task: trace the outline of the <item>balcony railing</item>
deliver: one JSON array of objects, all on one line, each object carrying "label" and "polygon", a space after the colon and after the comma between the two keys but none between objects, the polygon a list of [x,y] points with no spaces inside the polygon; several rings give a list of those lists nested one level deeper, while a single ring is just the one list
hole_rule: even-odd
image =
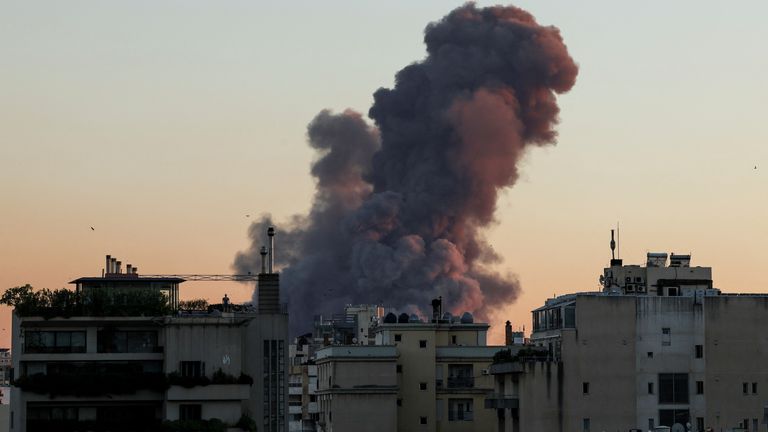
[{"label": "balcony railing", "polygon": [[449,411],[449,421],[473,421],[473,411]]},{"label": "balcony railing", "polygon": [[496,394],[491,394],[486,397],[485,402],[485,408],[494,409],[515,409],[519,408],[519,398],[508,395]]},{"label": "balcony railing", "polygon": [[449,377],[447,380],[447,388],[451,389],[464,388],[474,388],[474,377],[469,377]]}]

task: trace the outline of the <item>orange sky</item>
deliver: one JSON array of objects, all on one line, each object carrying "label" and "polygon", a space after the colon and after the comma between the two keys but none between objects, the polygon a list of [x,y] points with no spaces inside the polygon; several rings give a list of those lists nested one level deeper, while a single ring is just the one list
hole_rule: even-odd
[{"label": "orange sky", "polygon": [[[313,187],[308,171],[313,155],[305,142],[305,126],[321,108],[368,110],[374,89],[391,85],[394,72],[424,55],[421,35],[424,25],[462,2],[437,0],[418,3],[392,1],[374,13],[368,5],[265,4],[189,5],[140,1],[121,4],[16,2],[9,5],[0,18],[0,108],[0,289],[27,283],[57,289],[76,277],[100,274],[105,253],[137,265],[142,273],[229,273],[235,252],[248,246],[246,234],[251,217],[269,211],[279,220],[308,209]],[[530,311],[554,294],[596,289],[598,276],[609,259],[609,230],[620,220],[624,262],[641,263],[647,250],[693,254],[693,264],[712,266],[716,286],[727,291],[768,292],[768,276],[760,270],[768,258],[764,240],[768,239],[768,160],[764,78],[768,57],[756,54],[749,41],[768,40],[768,30],[760,20],[768,13],[766,2],[714,6],[704,12],[694,1],[663,4],[638,5],[632,10],[608,1],[583,4],[519,2],[543,23],[558,25],[581,70],[574,91],[560,97],[561,121],[558,146],[530,151],[523,163],[521,180],[498,201],[497,225],[485,234],[505,260],[498,269],[519,276],[524,291],[519,301],[493,323],[498,330],[505,319],[530,328]],[[184,283],[182,297],[218,301],[225,292],[236,302],[250,299],[251,288],[241,283]],[[9,344],[10,314],[3,307],[0,347]]]}]

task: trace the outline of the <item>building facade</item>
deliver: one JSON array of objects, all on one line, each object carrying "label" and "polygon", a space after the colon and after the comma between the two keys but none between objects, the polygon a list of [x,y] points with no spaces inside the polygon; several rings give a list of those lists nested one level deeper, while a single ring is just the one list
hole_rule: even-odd
[{"label": "building facade", "polygon": [[[287,431],[288,359],[288,318],[284,308],[274,299],[254,307],[223,304],[196,311],[179,310],[179,285],[185,280],[178,278],[140,276],[137,271],[123,272],[108,259],[103,276],[76,279],[73,300],[63,300],[58,311],[48,305],[35,313],[17,306],[13,316],[13,366],[15,377],[11,400],[10,430],[14,432],[65,430],[121,430],[144,431],[159,430],[164,422],[219,422],[246,430],[256,427],[260,431]],[[279,283],[278,274],[260,274],[259,283],[274,288]],[[157,298],[164,302],[158,310]]]},{"label": "building facade", "polygon": [[711,267],[690,267],[690,256],[672,255],[668,265],[666,254],[651,253],[645,266],[626,266],[619,260],[613,260],[602,276],[603,288],[601,292],[571,294],[548,300],[544,306],[533,311],[533,331],[530,342],[544,354],[533,359],[515,359],[492,366],[496,381],[495,392],[507,407],[499,410],[498,431],[553,431],[654,430],[661,427],[675,427],[693,431],[766,431],[766,409],[768,402],[768,338],[762,337],[761,324],[768,320],[768,296],[759,294],[725,294],[713,288]]},{"label": "building facade", "polygon": [[[507,346],[488,346],[486,340],[489,324],[476,323],[469,313],[454,318],[450,313],[443,314],[441,300],[433,302],[434,313],[431,319],[425,321],[414,315],[402,314],[398,317],[391,313],[376,322],[371,330],[375,344],[366,346],[337,345],[319,349],[316,354],[320,400],[320,430],[353,431],[357,427],[366,427],[370,430],[391,431],[488,431],[496,426],[496,413],[484,408],[486,395],[493,391],[493,380],[489,371],[494,355]],[[344,407],[346,402],[339,402],[356,394],[362,406],[356,406],[355,410],[365,414],[361,418],[369,421],[354,426],[335,406]]]}]

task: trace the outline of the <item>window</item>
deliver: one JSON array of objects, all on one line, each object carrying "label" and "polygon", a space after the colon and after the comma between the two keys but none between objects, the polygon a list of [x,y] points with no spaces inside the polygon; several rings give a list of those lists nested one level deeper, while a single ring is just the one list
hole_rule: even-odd
[{"label": "window", "polygon": [[474,386],[473,364],[449,364],[448,371],[447,388],[473,388]]},{"label": "window", "polygon": [[703,431],[705,430],[704,423],[704,418],[702,417],[697,417],[696,419],[697,431]]},{"label": "window", "polygon": [[398,373],[402,373],[402,369],[403,369],[401,364],[397,364],[399,365],[396,365],[396,372]]},{"label": "window", "polygon": [[586,395],[590,394],[589,393],[589,382],[583,382],[582,385],[583,394]]},{"label": "window", "polygon": [[583,421],[583,432],[590,432],[590,419],[588,418],[584,418]]},{"label": "window", "polygon": [[181,361],[180,369],[182,377],[200,377],[204,375],[204,372],[201,361]]},{"label": "window", "polygon": [[749,383],[745,382],[743,384],[743,394],[748,394],[748,384]]},{"label": "window", "polygon": [[422,348],[426,348],[427,346],[427,340],[420,340],[419,343],[419,347]]},{"label": "window", "polygon": [[423,416],[421,417],[420,418],[420,424],[422,425],[426,425],[427,423],[427,417]]},{"label": "window", "polygon": [[654,383],[652,382],[648,382],[647,386],[648,390],[648,394],[654,394]]},{"label": "window", "polygon": [[157,332],[153,331],[122,331],[107,328],[97,331],[97,351],[100,353],[144,353],[157,352],[158,348],[157,336]]},{"label": "window", "polygon": [[652,352],[647,352],[647,356],[648,358],[652,358],[654,357],[654,353]]},{"label": "window", "polygon": [[757,382],[753,382],[752,385],[752,392],[753,394],[757,394]]},{"label": "window", "polygon": [[696,345],[695,348],[695,357],[698,358],[703,358],[703,345]]},{"label": "window", "polygon": [[398,398],[396,402],[397,404],[397,406],[402,406],[402,399],[400,398]]},{"label": "window", "polygon": [[745,418],[742,423],[742,427],[746,430],[748,431],[749,429],[749,419],[747,418]]},{"label": "window", "polygon": [[179,407],[179,419],[183,421],[188,420],[201,420],[201,404],[181,404]]},{"label": "window", "polygon": [[753,419],[752,422],[752,430],[756,432],[759,430],[758,427],[758,419]]},{"label": "window", "polygon": [[425,382],[420,382],[419,385],[419,389],[422,390],[427,390],[427,383]]},{"label": "window", "polygon": [[704,382],[702,381],[696,381],[696,394],[700,394],[698,395],[704,394]]},{"label": "window", "polygon": [[649,418],[648,421],[648,426],[649,430],[653,430],[655,426],[655,422],[653,418]]},{"label": "window", "polygon": [[402,334],[394,334],[394,341],[397,342],[401,342],[402,340]]},{"label": "window", "polygon": [[662,328],[662,346],[670,346],[671,344],[671,329],[669,328]]},{"label": "window", "polygon": [[457,337],[456,335],[452,335],[451,338],[451,343],[454,345],[458,344],[457,343]]},{"label": "window", "polygon": [[[659,404],[674,404],[683,403],[687,404],[689,401],[688,378],[688,374],[680,373],[661,373],[658,378],[659,386]],[[662,422],[662,425],[668,425]]]},{"label": "window", "polygon": [[27,331],[25,335],[24,346],[24,352],[29,353],[82,353],[86,352],[86,331]]},{"label": "window", "polygon": [[448,407],[449,411],[449,421],[473,421],[473,399],[449,399]]}]

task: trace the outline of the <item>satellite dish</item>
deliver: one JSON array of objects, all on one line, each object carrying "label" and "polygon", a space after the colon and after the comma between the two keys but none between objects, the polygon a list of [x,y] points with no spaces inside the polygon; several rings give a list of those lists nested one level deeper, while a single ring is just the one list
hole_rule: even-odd
[{"label": "satellite dish", "polygon": [[686,430],[685,426],[679,423],[676,423],[672,426],[671,431],[672,432],[686,432]]}]

